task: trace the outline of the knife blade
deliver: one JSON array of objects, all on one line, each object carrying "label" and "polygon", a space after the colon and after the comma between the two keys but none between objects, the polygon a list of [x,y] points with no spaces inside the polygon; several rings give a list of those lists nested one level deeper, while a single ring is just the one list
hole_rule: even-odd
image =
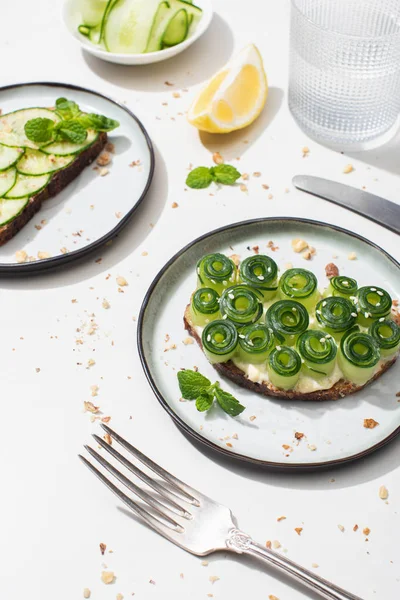
[{"label": "knife blade", "polygon": [[361,215],[375,222],[400,235],[400,206],[379,196],[352,187],[338,182],[308,175],[298,175],[293,177],[292,182],[295,187],[299,189],[336,204]]}]

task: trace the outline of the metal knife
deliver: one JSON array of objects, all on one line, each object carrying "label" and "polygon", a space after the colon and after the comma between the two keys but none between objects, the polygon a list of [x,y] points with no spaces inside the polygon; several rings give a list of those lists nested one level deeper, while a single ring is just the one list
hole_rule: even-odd
[{"label": "metal knife", "polygon": [[292,182],[296,188],[339,205],[345,208],[361,215],[375,222],[400,235],[400,206],[379,196],[354,188],[350,186],[322,178],[306,175],[298,175],[292,178]]}]

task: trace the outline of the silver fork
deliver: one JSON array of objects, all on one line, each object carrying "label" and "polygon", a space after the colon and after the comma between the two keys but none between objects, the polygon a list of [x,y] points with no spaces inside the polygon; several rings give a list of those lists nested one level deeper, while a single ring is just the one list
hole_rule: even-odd
[{"label": "silver fork", "polygon": [[111,438],[158,476],[161,480],[153,478],[137,467],[114,447],[97,435],[92,435],[97,443],[129,471],[152,489],[152,493],[134,483],[91,447],[85,446],[90,455],[95,459],[112,475],[129,490],[141,499],[141,503],[136,502],[122,491],[90,462],[84,456],[78,455],[88,468],[136,514],[140,516],[149,526],[169,540],[192,554],[203,556],[221,550],[251,555],[278,569],[315,592],[322,598],[330,600],[363,600],[359,597],[351,594],[309,571],[285,557],[257,543],[247,534],[237,528],[230,509],[219,504],[181,481],[144,455],[109,427],[102,423],[102,427]]}]

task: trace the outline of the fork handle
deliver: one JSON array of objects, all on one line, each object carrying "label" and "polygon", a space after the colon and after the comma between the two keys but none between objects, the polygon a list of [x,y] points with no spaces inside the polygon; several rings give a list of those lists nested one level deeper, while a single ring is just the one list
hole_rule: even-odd
[{"label": "fork handle", "polygon": [[239,530],[233,529],[227,542],[228,548],[240,554],[247,554],[255,557],[285,573],[293,579],[301,582],[307,587],[317,593],[322,598],[326,600],[362,600],[361,598],[352,594],[322,578],[292,561],[284,556],[273,551],[253,541],[250,536]]}]

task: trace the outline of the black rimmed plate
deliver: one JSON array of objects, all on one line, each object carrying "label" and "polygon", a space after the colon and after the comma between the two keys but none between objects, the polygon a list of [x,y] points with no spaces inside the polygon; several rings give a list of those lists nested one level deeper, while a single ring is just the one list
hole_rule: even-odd
[{"label": "black rimmed plate", "polygon": [[[21,273],[41,270],[65,264],[98,248],[117,235],[130,219],[144,198],[150,186],[154,170],[154,153],[150,138],[142,124],[128,108],[97,92],[70,84],[41,82],[12,85],[0,88],[0,105],[4,114],[17,109],[38,106],[54,106],[56,98],[63,96],[77,102],[83,111],[103,114],[119,121],[120,127],[109,133],[109,140],[116,147],[111,162],[103,171],[94,163],[88,167],[58,195],[44,202],[41,209],[15,237],[0,248],[0,273]],[[26,252],[26,262],[17,262],[25,257]]]},{"label": "black rimmed plate", "polygon": [[[382,249],[360,236],[335,226],[309,220],[286,218],[267,218],[230,225],[202,236],[184,248],[169,261],[154,280],[144,299],[138,323],[138,346],[143,367],[152,389],[163,407],[183,430],[198,441],[227,456],[267,467],[303,469],[338,465],[363,457],[391,441],[400,431],[400,407],[396,394],[399,390],[400,360],[386,374],[360,392],[337,401],[307,402],[271,399],[248,391],[228,381],[221,382],[224,388],[236,396],[247,408],[238,418],[230,418],[217,407],[208,413],[198,413],[193,402],[181,402],[176,376],[178,369],[196,367],[212,381],[221,380],[196,344],[187,344],[187,335],[183,326],[183,313],[196,283],[195,267],[199,258],[209,252],[235,253],[243,258],[252,253],[252,247],[259,246],[260,253],[270,253],[283,271],[290,262],[294,266],[311,268],[317,276],[321,287],[326,285],[325,264],[332,262],[337,264],[341,273],[357,279],[360,285],[375,285],[385,288],[395,297],[400,297],[400,264]],[[292,251],[291,241],[301,237],[318,250],[310,263]],[[373,419],[380,424],[371,430],[364,427],[364,419]],[[357,260],[347,259],[350,252],[356,253]],[[296,431],[305,435],[301,440],[295,438]],[[272,240],[275,251],[267,246]]]}]

